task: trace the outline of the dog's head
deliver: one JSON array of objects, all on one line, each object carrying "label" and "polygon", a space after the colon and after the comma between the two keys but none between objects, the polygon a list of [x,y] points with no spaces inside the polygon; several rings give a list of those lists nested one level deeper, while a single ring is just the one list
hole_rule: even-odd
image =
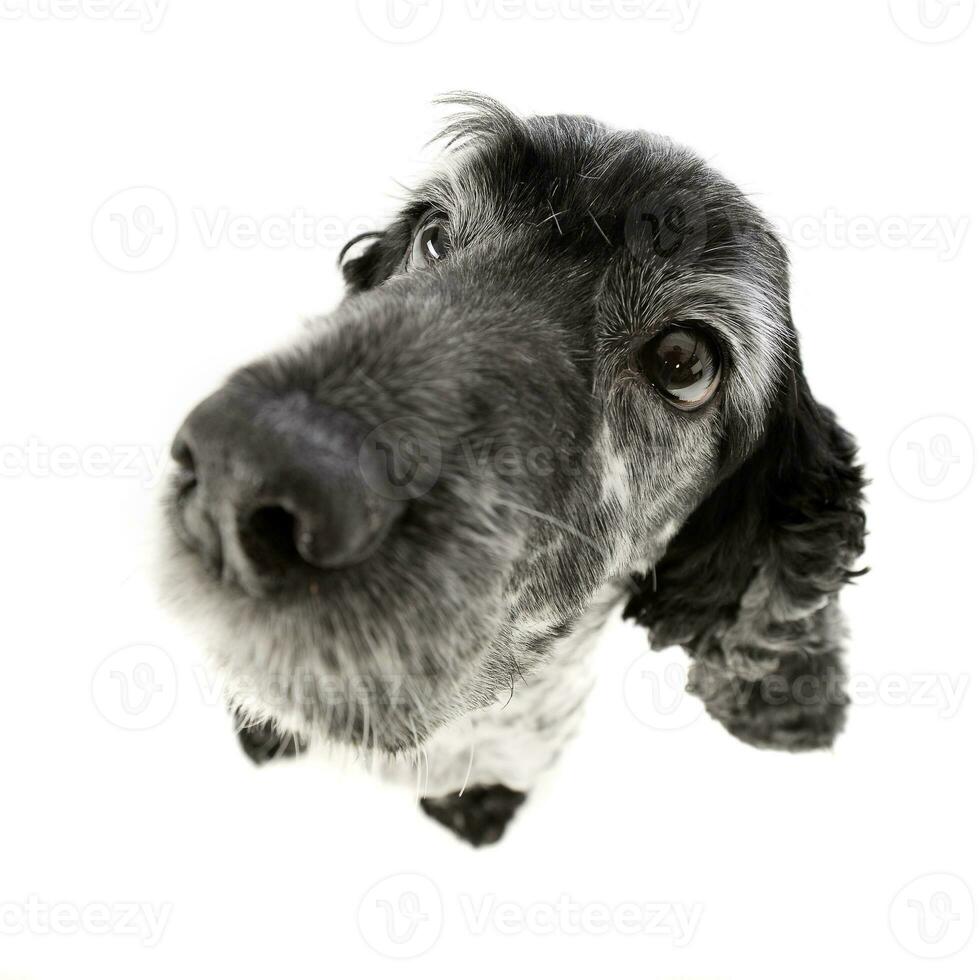
[{"label": "dog's head", "polygon": [[[492,701],[519,673],[541,664],[609,579],[638,582],[635,613],[649,622],[659,595],[647,574],[661,558],[678,569],[665,593],[664,637],[681,640],[734,606],[751,583],[763,582],[776,603],[797,607],[816,604],[844,581],[858,532],[843,515],[857,487],[849,440],[808,394],[790,316],[785,253],[766,222],[735,188],[692,154],[655,135],[615,131],[585,117],[519,118],[491,100],[463,97],[464,109],[449,125],[443,168],[416,191],[395,221],[344,256],[348,297],[293,347],[242,368],[188,417],[173,446],[178,468],[167,501],[172,592],[209,632],[208,643],[247,713],[296,731],[396,750],[413,744],[449,718]],[[668,548],[675,538],[684,553],[675,561]]]}]

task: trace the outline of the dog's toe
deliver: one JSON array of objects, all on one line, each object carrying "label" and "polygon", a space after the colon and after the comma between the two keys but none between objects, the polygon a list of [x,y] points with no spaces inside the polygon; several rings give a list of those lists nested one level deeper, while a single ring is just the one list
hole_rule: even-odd
[{"label": "dog's toe", "polygon": [[500,839],[517,810],[526,798],[526,794],[512,790],[502,785],[471,787],[461,796],[455,793],[436,798],[424,798],[420,802],[425,813],[448,828],[464,840],[477,847],[495,843]]}]

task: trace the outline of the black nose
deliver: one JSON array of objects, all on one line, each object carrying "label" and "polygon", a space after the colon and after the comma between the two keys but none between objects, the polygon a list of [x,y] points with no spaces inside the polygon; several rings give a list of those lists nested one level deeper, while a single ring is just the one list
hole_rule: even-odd
[{"label": "black nose", "polygon": [[254,595],[266,595],[289,584],[309,583],[316,570],[339,568],[361,562],[377,549],[404,508],[404,503],[376,491],[384,481],[371,479],[376,457],[360,452],[368,428],[344,412],[322,406],[300,391],[278,396],[256,391],[232,382],[193,409],[175,438],[171,453],[179,466],[178,523],[184,538],[214,571]]}]

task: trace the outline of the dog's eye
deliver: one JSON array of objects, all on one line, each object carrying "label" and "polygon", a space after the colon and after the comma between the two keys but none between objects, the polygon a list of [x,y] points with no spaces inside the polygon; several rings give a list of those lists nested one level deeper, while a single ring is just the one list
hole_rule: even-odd
[{"label": "dog's eye", "polygon": [[708,401],[717,389],[721,374],[721,360],[716,344],[706,332],[696,326],[682,323],[670,327],[648,341],[637,351],[637,365],[646,379],[658,389],[664,397],[677,407],[686,410],[694,409]]},{"label": "dog's eye", "polygon": [[411,260],[411,267],[418,269],[423,268],[443,259],[449,252],[448,236],[445,218],[441,216],[433,216],[423,221],[417,230],[413,242]]}]

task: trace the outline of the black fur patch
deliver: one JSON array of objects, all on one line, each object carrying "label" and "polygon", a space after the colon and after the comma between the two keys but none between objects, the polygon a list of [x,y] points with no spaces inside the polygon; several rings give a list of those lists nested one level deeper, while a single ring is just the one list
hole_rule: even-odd
[{"label": "black fur patch", "polygon": [[461,796],[455,793],[437,798],[425,798],[420,801],[422,809],[426,814],[445,826],[461,838],[476,847],[498,842],[517,810],[526,799],[525,793],[515,791],[501,785],[468,788]]},{"label": "black fur patch", "polygon": [[[284,736],[269,723],[241,726],[236,733],[240,744],[244,752],[257,766],[276,759],[296,757],[306,751],[307,743],[298,737],[291,735]],[[240,726],[242,719],[236,713],[236,721]]]}]

